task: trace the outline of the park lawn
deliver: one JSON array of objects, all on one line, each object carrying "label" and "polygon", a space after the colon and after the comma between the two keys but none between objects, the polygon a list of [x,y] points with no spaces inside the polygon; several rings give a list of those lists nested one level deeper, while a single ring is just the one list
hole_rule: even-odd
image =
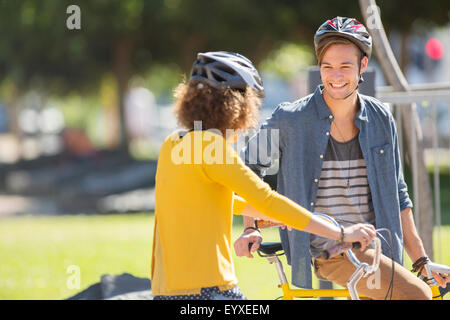
[{"label": "park lawn", "polygon": [[[153,214],[121,214],[115,215],[37,216],[27,216],[0,219],[0,299],[66,299],[100,281],[101,276],[105,274],[118,275],[126,272],[138,277],[149,277],[153,232]],[[270,265],[267,260],[255,254],[253,259],[233,257],[240,288],[249,299],[275,299],[281,295],[281,290],[277,288],[278,280],[274,265]],[[443,259],[439,263],[450,264],[450,255],[443,245],[450,242],[450,226],[446,226],[441,229]],[[267,229],[263,231],[264,241],[279,241],[278,229]],[[241,217],[236,217],[233,229],[233,241],[239,236],[242,229]],[[73,270],[71,265],[80,271],[80,288],[73,288]],[[282,259],[288,278],[291,272],[283,255]],[[409,268],[411,264],[407,258],[405,265]]]},{"label": "park lawn", "polygon": [[[42,217],[23,217],[0,220],[0,255],[2,262],[0,266],[0,299],[64,299],[74,295],[80,291],[99,281],[102,275],[109,274],[115,275],[127,272],[139,277],[149,277],[153,228],[153,215],[142,215],[74,216]],[[81,280],[80,289],[70,288],[73,284],[70,280],[69,276],[73,275],[70,266],[76,266],[80,271]]]}]

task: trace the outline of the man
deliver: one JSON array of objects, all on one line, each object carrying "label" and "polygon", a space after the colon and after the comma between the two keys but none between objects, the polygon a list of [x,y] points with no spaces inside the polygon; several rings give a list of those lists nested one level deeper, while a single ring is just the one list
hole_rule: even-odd
[{"label": "man", "polygon": [[[365,27],[355,19],[337,17],[322,24],[315,34],[314,42],[322,83],[313,94],[291,103],[281,103],[262,127],[259,133],[250,140],[244,155],[246,163],[251,169],[262,176],[278,156],[279,166],[277,181],[277,191],[295,201],[309,210],[328,214],[345,226],[362,222],[389,229],[392,236],[392,257],[387,243],[383,243],[383,255],[381,260],[379,278],[375,286],[362,279],[357,286],[358,292],[372,299],[385,299],[388,288],[393,285],[392,299],[431,299],[431,291],[426,283],[401,266],[404,248],[412,261],[425,262],[426,252],[415,228],[412,211],[412,205],[402,173],[395,123],[391,113],[377,99],[359,94],[357,90],[371,54],[371,38]],[[320,252],[334,245],[331,241],[296,230],[282,229],[280,233],[283,246],[292,269],[292,283],[299,287],[311,287],[311,261],[318,277],[344,286],[355,269],[349,260],[343,255],[327,260],[320,258]],[[258,244],[248,251],[248,242],[260,236],[257,230],[246,228],[243,235],[234,243],[237,256],[250,256]],[[360,261],[371,262],[375,250],[370,248],[363,252],[354,251]],[[267,130],[278,130],[278,140],[273,142]],[[441,286],[445,286],[445,280],[436,275],[436,279]],[[395,272],[392,283],[392,262],[390,258],[395,260]],[[245,227],[251,226],[254,219],[246,218]],[[255,210],[248,206],[247,211]]]}]

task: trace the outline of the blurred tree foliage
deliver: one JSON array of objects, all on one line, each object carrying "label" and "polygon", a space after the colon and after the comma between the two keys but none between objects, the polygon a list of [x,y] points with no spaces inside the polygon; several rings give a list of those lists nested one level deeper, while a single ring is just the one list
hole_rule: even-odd
[{"label": "blurred tree foliage", "polygon": [[[282,42],[312,45],[313,33],[324,20],[338,15],[355,17],[362,20],[358,1],[256,0],[95,0],[1,0],[0,5],[0,83],[6,79],[13,82],[20,93],[32,87],[52,94],[65,95],[74,91],[84,93],[98,92],[103,74],[111,72],[116,77],[121,116],[123,122],[123,97],[131,77],[148,72],[152,67],[171,63],[177,65],[180,71],[187,74],[197,52],[212,50],[237,51],[247,56],[257,65]],[[387,29],[410,30],[412,20],[420,19],[439,24],[447,23],[449,19],[449,0],[437,0],[425,2],[417,0],[409,0],[407,6],[404,2],[381,0],[377,2],[381,9],[382,17]],[[70,15],[65,10],[74,3],[81,8],[81,30],[69,30],[66,26],[66,21]],[[126,143],[126,133],[122,122],[122,143]]]},{"label": "blurred tree foliage", "polygon": [[301,73],[306,71],[314,62],[314,50],[309,46],[296,44],[291,42],[287,42],[279,47],[263,61],[259,65],[260,69],[266,71],[273,73],[288,82],[293,78]]}]

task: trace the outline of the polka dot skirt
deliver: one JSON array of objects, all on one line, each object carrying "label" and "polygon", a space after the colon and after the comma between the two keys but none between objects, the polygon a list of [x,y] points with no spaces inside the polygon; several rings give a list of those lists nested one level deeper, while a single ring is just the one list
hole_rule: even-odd
[{"label": "polka dot skirt", "polygon": [[247,299],[240,290],[238,286],[235,286],[228,290],[222,291],[221,292],[217,286],[214,287],[202,288],[200,294],[184,295],[162,296],[154,296],[154,300],[247,300]]}]

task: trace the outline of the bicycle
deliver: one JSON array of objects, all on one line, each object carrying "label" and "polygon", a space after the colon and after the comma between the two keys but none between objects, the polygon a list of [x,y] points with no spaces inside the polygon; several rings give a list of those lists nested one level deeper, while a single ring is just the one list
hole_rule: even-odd
[{"label": "bicycle", "polygon": [[[280,300],[292,300],[295,298],[346,297],[356,301],[365,296],[357,294],[356,285],[360,279],[374,273],[378,268],[381,255],[381,242],[378,236],[374,239],[374,246],[375,254],[371,265],[359,261],[350,249],[356,249],[360,247],[360,243],[344,243],[338,244],[327,250],[322,253],[323,258],[328,259],[343,253],[347,256],[356,268],[354,272],[347,282],[347,289],[293,289],[290,287],[279,256],[284,255],[284,251],[280,242],[263,242],[257,251],[258,255],[267,259],[270,264],[275,264],[283,295]],[[445,288],[441,290],[432,275],[433,272],[450,275],[450,267],[429,261],[424,265],[427,275],[425,280],[430,287],[433,295],[433,300],[441,300],[448,290]],[[316,214],[322,217],[337,225],[337,222],[332,218],[323,214]],[[250,249],[252,244],[248,244]]]}]

